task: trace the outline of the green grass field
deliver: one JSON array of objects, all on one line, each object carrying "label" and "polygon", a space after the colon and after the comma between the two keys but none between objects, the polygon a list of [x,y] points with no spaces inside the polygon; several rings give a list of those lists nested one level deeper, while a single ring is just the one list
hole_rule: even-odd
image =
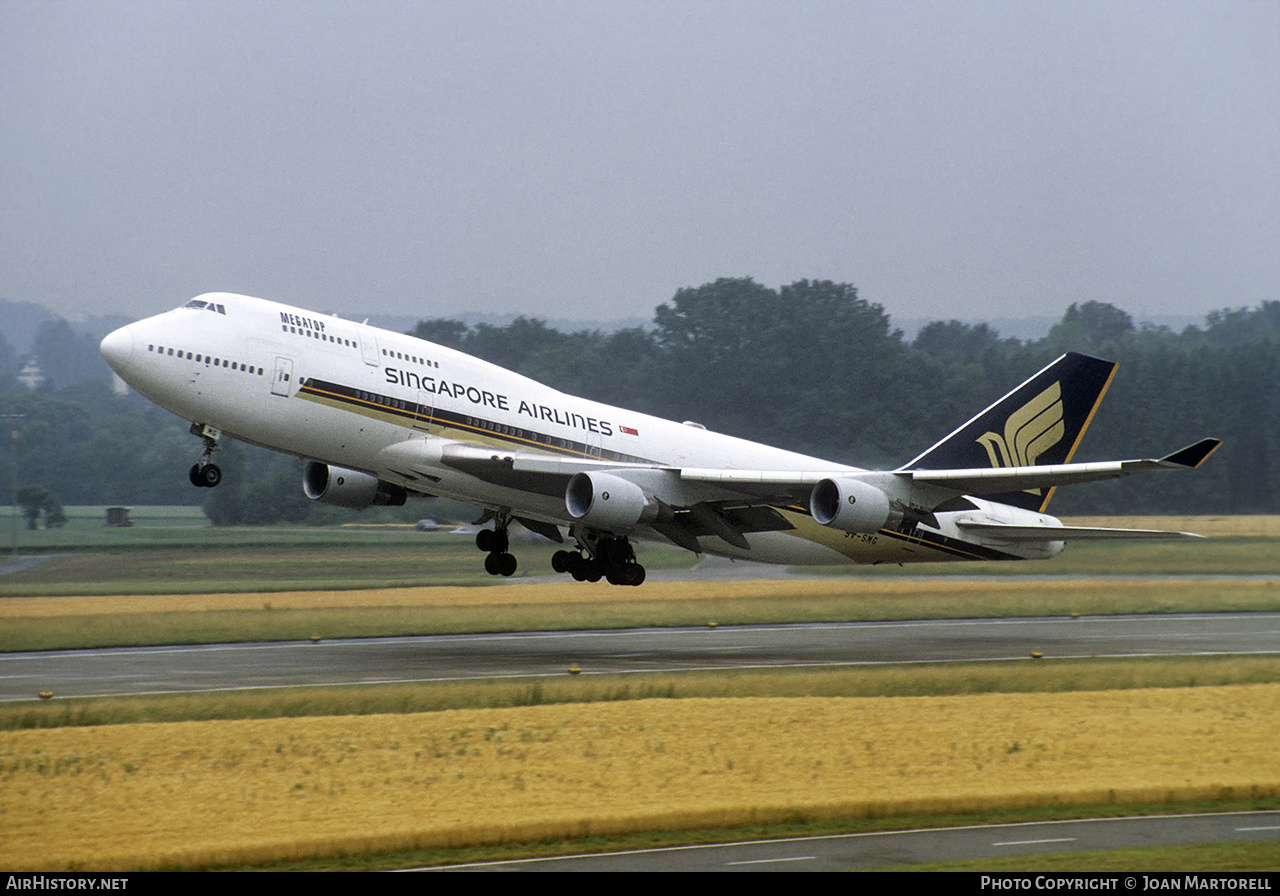
[{"label": "green grass field", "polygon": [[[507,580],[486,575],[471,535],[448,532],[420,533],[407,526],[351,524],[333,528],[212,528],[196,507],[134,508],[132,528],[109,528],[103,524],[104,508],[68,508],[69,524],[61,529],[20,532],[20,554],[47,557],[35,567],[0,577],[0,597],[99,594],[189,594],[506,584]],[[1223,534],[1202,541],[1078,543],[1053,560],[1015,563],[953,563],[809,568],[798,572],[850,580],[908,577],[989,576],[1280,576],[1280,537],[1256,537],[1257,526],[1222,526]],[[514,529],[512,550],[521,564],[515,578],[553,575],[549,560],[557,545],[521,529]],[[650,571],[687,568],[696,564],[697,557],[674,547],[646,544],[638,546],[639,557]],[[1160,520],[1145,523],[1156,528]]]}]

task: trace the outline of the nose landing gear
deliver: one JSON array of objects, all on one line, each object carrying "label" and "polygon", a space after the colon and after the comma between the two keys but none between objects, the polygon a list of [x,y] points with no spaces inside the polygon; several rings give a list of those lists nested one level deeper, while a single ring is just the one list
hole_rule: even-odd
[{"label": "nose landing gear", "polygon": [[199,461],[190,468],[189,475],[190,482],[197,487],[215,488],[221,481],[222,473],[218,466],[210,462],[211,454],[219,448],[218,441],[221,436],[221,431],[213,427],[193,422],[190,432],[201,437],[204,447]]}]

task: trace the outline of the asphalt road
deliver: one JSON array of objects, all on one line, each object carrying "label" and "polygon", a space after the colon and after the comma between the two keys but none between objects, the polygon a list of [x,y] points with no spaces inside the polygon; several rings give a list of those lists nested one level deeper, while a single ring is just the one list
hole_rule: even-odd
[{"label": "asphalt road", "polygon": [[1028,661],[1034,652],[1052,658],[1215,655],[1220,654],[1280,655],[1280,612],[1051,618],[995,619],[637,629],[606,631],[509,633],[243,644],[34,652],[0,654],[0,702],[28,700],[45,690],[63,696],[192,692],[317,685],[560,676],[575,666],[585,675],[608,673],[946,662],[990,660]]}]

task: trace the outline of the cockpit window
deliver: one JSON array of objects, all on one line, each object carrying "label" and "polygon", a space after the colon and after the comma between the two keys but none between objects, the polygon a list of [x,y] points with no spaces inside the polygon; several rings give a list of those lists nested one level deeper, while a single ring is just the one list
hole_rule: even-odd
[{"label": "cockpit window", "polygon": [[192,300],[181,307],[193,309],[200,309],[214,312],[226,315],[226,310],[224,305],[200,300]]}]

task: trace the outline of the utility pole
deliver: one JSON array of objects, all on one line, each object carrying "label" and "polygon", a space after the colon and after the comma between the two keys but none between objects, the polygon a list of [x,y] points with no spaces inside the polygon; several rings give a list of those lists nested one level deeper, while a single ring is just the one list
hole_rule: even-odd
[{"label": "utility pole", "polygon": [[12,558],[16,559],[18,555],[19,525],[19,519],[20,515],[17,495],[18,487],[18,459],[17,455],[19,420],[24,419],[27,415],[19,414],[5,414],[0,416],[11,421],[12,440],[11,445],[11,515],[12,523],[11,530],[12,534],[11,553]]}]

